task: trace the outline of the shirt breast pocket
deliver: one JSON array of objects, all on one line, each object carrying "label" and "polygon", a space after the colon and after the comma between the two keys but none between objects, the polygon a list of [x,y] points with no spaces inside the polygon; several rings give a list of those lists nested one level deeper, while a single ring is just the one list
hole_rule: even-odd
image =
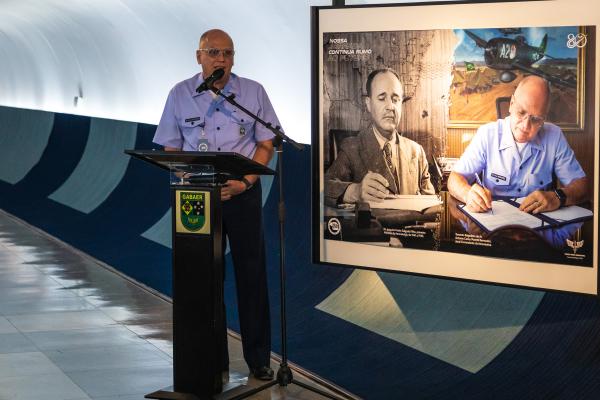
[{"label": "shirt breast pocket", "polygon": [[181,129],[181,132],[199,131],[202,128],[204,128],[204,117],[182,117],[177,121],[180,129]]},{"label": "shirt breast pocket", "polygon": [[487,188],[491,190],[493,196],[505,196],[510,195],[511,185],[510,174],[505,171],[501,169],[497,169],[493,170],[488,170],[483,183]]},{"label": "shirt breast pocket", "polygon": [[203,117],[182,117],[178,119],[178,124],[182,135],[187,142],[192,143],[198,140],[203,130],[205,123]]},{"label": "shirt breast pocket", "polygon": [[535,190],[545,190],[551,187],[553,181],[552,174],[547,172],[541,173],[533,173],[528,176],[528,192],[531,192]]},{"label": "shirt breast pocket", "polygon": [[241,115],[241,111],[233,114],[230,120],[230,128],[232,132],[237,133],[241,137],[248,135],[253,135],[254,129],[254,120],[246,115]]},{"label": "shirt breast pocket", "polygon": [[501,186],[501,187],[510,185],[510,174],[503,170],[497,169],[499,170],[488,170],[486,176],[486,183],[495,186]]}]

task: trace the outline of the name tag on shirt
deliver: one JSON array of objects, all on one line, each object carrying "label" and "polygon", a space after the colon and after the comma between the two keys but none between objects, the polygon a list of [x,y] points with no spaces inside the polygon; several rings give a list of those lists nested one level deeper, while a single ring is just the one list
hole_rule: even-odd
[{"label": "name tag on shirt", "polygon": [[[197,121],[202,121],[202,117],[194,117],[190,118],[184,119],[185,123],[189,123],[192,125],[196,125]],[[200,126],[204,126],[204,124],[203,122],[198,124]]]},{"label": "name tag on shirt", "polygon": [[506,177],[499,175],[495,173],[491,173],[491,176],[497,179],[504,181],[508,180],[507,179]]}]

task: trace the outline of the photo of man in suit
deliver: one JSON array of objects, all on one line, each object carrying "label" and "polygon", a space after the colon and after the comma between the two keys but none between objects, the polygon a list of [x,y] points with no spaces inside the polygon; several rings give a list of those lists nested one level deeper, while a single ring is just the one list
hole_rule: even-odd
[{"label": "photo of man in suit", "polygon": [[397,73],[390,68],[373,70],[367,78],[366,85],[367,96],[365,100],[367,109],[371,118],[371,126],[360,132],[357,136],[348,138],[342,142],[336,158],[325,174],[325,204],[332,206],[342,203],[354,203],[360,201],[372,201],[379,202],[391,195],[436,194],[430,179],[427,160],[423,147],[417,143],[402,136],[397,130],[402,114],[402,106],[404,95],[403,86]]}]

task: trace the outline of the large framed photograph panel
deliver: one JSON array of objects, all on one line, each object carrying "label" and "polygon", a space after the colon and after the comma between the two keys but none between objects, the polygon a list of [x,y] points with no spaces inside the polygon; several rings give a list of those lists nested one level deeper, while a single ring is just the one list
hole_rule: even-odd
[{"label": "large framed photograph panel", "polygon": [[[554,0],[505,2],[431,3],[344,7],[313,7],[312,53],[313,57],[313,261],[320,263],[597,295],[598,289],[598,167],[599,70],[597,33],[600,22],[600,5],[592,0]],[[472,161],[475,153],[483,165],[481,172],[468,177],[469,183],[496,184],[492,210],[484,213],[474,212],[448,191],[448,175]],[[535,215],[518,210],[521,201],[535,191],[551,193],[578,179],[588,194],[577,205]],[[551,101],[542,117],[525,112],[512,96],[522,79],[536,80],[547,80]],[[524,146],[502,139],[498,151],[478,152],[472,150],[483,143],[480,137],[508,137],[516,120],[541,124],[536,137]],[[514,188],[517,165],[529,168],[522,196],[502,196],[503,185]],[[381,202],[366,201],[375,180],[390,194]],[[500,165],[496,158],[505,151],[515,151],[521,164]],[[557,138],[561,147],[552,147],[550,136]],[[393,136],[380,135],[393,125]],[[386,150],[384,142],[391,137],[391,150]],[[542,154],[549,163],[543,164]]]}]

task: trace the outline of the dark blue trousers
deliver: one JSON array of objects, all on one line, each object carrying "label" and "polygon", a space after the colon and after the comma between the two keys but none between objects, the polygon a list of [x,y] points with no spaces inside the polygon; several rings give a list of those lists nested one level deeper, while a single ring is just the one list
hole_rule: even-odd
[{"label": "dark blue trousers", "polygon": [[[262,213],[262,191],[259,179],[252,188],[222,203],[223,229],[223,248],[225,249],[225,236],[229,241],[229,245],[232,257],[235,276],[237,299],[244,359],[251,369],[263,366],[269,366],[271,345],[270,319]],[[228,355],[224,361],[224,371],[228,366]]]}]

